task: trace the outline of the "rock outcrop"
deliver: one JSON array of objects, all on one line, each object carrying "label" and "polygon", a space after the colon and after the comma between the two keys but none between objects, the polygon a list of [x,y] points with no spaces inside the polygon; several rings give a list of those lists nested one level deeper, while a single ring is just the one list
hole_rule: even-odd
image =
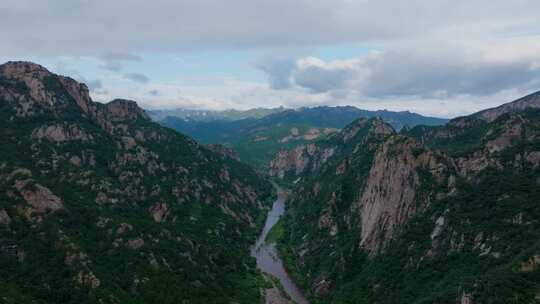
[{"label": "rock outcrop", "polygon": [[30,180],[23,181],[15,181],[15,187],[19,192],[22,197],[29,206],[26,210],[26,214],[29,216],[35,213],[38,214],[45,214],[48,212],[53,212],[63,208],[63,204],[61,199],[57,196],[52,193],[49,189],[39,184],[34,183]]},{"label": "rock outcrop", "polygon": [[309,144],[305,145],[300,145],[291,150],[281,150],[274,159],[269,162],[269,175],[275,177],[282,179],[284,179],[289,172],[294,176],[297,176],[303,173],[316,170],[330,158],[335,153],[335,148],[331,147],[321,148],[314,144]]},{"label": "rock outcrop", "polygon": [[206,147],[212,151],[225,157],[227,157],[233,159],[240,162],[240,158],[236,152],[236,151],[231,148],[218,144],[208,144]]}]

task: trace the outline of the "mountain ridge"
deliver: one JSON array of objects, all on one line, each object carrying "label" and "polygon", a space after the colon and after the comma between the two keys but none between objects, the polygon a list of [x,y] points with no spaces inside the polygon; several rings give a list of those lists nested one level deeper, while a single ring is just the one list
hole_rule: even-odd
[{"label": "mountain ridge", "polygon": [[[72,79],[51,73],[41,66],[27,62],[10,62],[0,66],[0,221],[0,285],[3,300],[20,303],[146,303],[150,302],[177,303],[179,298],[193,303],[258,302],[265,284],[249,254],[249,248],[259,230],[272,197],[270,184],[248,167],[232,158],[214,152],[183,135],[152,122],[144,111],[133,101],[117,99],[105,104],[93,102],[88,94],[88,88]],[[176,286],[166,293],[162,293],[163,286]]]},{"label": "mountain ridge", "polygon": [[189,135],[202,143],[217,143],[226,145],[236,150],[241,160],[264,172],[268,170],[271,160],[275,158],[279,151],[301,145],[308,145],[322,139],[360,117],[381,117],[398,129],[408,125],[412,127],[418,124],[439,125],[448,120],[428,117],[408,112],[374,111],[361,110],[351,106],[339,106],[335,107],[321,106],[311,108],[289,109],[267,115],[261,118],[250,118],[233,121],[216,120],[212,121],[188,121],[178,118],[169,117],[161,121],[163,125]]}]

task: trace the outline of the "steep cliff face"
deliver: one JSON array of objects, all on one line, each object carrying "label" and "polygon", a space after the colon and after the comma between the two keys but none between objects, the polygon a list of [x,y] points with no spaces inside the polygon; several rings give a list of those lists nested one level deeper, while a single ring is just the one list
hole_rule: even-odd
[{"label": "steep cliff face", "polygon": [[[26,62],[12,62],[0,66],[0,274],[4,300],[18,302],[65,303],[138,303],[153,302],[176,303],[180,301],[252,303],[260,298],[254,263],[247,252],[269,204],[270,185],[246,166],[231,158],[215,153],[182,135],[151,122],[145,112],[132,101],[118,99],[104,105],[92,102],[86,86],[66,77],[55,75],[38,65]],[[162,293],[163,286],[176,286],[166,293]]]},{"label": "steep cliff face", "polygon": [[[361,240],[360,245],[372,254],[376,253],[389,241],[394,238],[400,227],[406,224],[414,215],[428,207],[431,201],[445,196],[453,186],[454,177],[452,163],[444,157],[424,148],[414,140],[403,136],[397,135],[384,142],[375,153],[374,159],[358,204],[360,210],[361,226]],[[428,182],[443,186],[437,192],[422,192],[420,188],[424,182],[420,174],[429,174],[432,179]]]},{"label": "steep cliff face", "polygon": [[317,170],[323,164],[335,153],[335,147],[324,147],[326,148],[319,147],[315,144],[309,144],[305,145],[300,145],[291,150],[283,150],[279,151],[275,158],[269,162],[269,176],[276,177],[283,179],[288,175],[297,176],[303,173]]},{"label": "steep cliff face", "polygon": [[[491,110],[453,120],[443,127],[417,127],[398,134],[383,132],[378,136],[360,130],[353,139],[336,147],[336,153],[317,169],[301,177],[288,204],[284,223],[287,232],[279,247],[293,275],[315,302],[328,303],[439,303],[533,303],[540,286],[534,259],[540,248],[533,240],[540,237],[538,200],[539,196],[540,117],[535,94],[512,103],[502,106],[487,115]],[[360,128],[349,126],[336,137],[342,140],[350,137],[345,133]]]}]

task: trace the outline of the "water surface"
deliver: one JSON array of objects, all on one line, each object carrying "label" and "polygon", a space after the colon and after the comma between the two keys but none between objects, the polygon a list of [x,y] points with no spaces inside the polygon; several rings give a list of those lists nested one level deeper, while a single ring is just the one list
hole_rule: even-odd
[{"label": "water surface", "polygon": [[268,214],[264,227],[254,246],[251,249],[251,255],[256,258],[258,268],[264,272],[272,275],[278,279],[282,285],[285,291],[293,301],[299,304],[308,304],[307,300],[288,275],[285,269],[282,261],[277,252],[275,244],[266,244],[265,240],[268,233],[277,222],[284,212],[285,193],[282,189],[278,188],[278,198],[274,202],[272,208]]}]

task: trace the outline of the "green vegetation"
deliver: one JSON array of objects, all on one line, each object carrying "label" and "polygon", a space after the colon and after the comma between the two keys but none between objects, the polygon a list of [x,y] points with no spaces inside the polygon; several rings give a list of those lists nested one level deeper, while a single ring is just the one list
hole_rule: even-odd
[{"label": "green vegetation", "polygon": [[[309,125],[289,124],[284,124],[259,131],[254,134],[230,143],[229,145],[237,152],[242,161],[256,168],[262,169],[266,168],[268,164],[277,154],[282,149],[290,149],[299,145],[317,141],[327,137],[323,132],[314,140],[307,140],[302,136],[312,129]],[[295,137],[291,136],[291,129],[297,129],[300,135]]]},{"label": "green vegetation", "polygon": [[282,219],[280,219],[271,229],[268,233],[266,237],[265,242],[269,244],[275,243],[282,239],[285,233],[285,231],[283,225]]}]

